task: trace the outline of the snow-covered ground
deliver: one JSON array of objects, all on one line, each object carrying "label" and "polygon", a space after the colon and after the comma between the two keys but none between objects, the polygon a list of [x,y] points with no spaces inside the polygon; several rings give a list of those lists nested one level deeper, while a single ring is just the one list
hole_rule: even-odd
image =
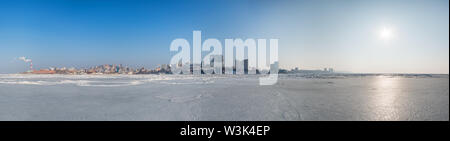
[{"label": "snow-covered ground", "polygon": [[321,77],[312,77],[301,75],[280,75],[277,85],[267,86],[259,86],[258,75],[235,75],[225,76],[203,75],[199,76],[185,75],[180,76],[176,75],[38,75],[6,74],[0,76],[0,120],[449,120],[449,75],[412,76],[394,75],[336,75]]}]

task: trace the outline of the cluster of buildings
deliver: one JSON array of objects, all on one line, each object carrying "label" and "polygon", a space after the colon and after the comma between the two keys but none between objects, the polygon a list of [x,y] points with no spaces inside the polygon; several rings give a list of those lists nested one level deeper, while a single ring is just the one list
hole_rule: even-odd
[{"label": "cluster of buildings", "polygon": [[[279,68],[278,74],[293,74],[297,73],[312,74],[324,74],[335,73],[334,68],[325,68],[322,70],[318,69],[314,70],[300,69],[296,67],[290,70],[284,69]],[[249,71],[256,71],[256,74],[261,74],[259,69],[254,68],[250,68],[249,65],[248,59],[244,59],[243,61],[239,61],[235,60],[234,63],[235,64],[232,68],[228,68],[228,69],[233,70],[233,74],[235,74],[237,70],[235,66],[240,65],[244,67],[244,74],[248,74]],[[214,59],[219,59],[217,60],[222,61],[222,69],[221,74],[225,74],[225,70],[226,68],[224,60],[222,56],[215,57],[213,56],[209,63],[210,67],[213,67],[214,61]],[[190,65],[190,73],[192,74],[194,70],[200,70],[203,75],[205,73],[202,67],[204,62],[202,60],[201,64],[195,65],[188,63],[184,65]],[[270,68],[277,66],[278,66],[278,62],[275,62],[275,64],[271,64]],[[182,65],[181,60],[178,64],[179,67],[183,66]],[[216,70],[213,71],[217,72]],[[215,74],[217,73],[212,73]]]},{"label": "cluster of buildings", "polygon": [[[147,69],[143,67],[136,69],[126,66],[121,65],[116,65],[104,64],[106,65],[101,65],[85,69],[83,68],[79,69],[73,68],[53,68],[53,67],[46,69],[34,70],[30,67],[30,71],[24,73],[31,74],[172,74],[170,65],[165,64],[159,65],[154,69]],[[322,70],[308,70],[300,69],[297,67],[290,70],[283,69],[279,69],[278,73],[283,74],[293,74],[298,73],[315,74],[334,73],[334,68],[325,68]],[[259,70],[255,68],[249,68],[249,63],[247,58],[242,61],[235,61],[234,64],[235,64],[232,68],[228,68],[229,70],[233,70],[233,74],[235,74],[237,70],[236,65],[244,66],[244,74],[248,74],[250,70],[257,73],[255,74],[260,74]],[[213,67],[214,63],[214,59],[222,62],[222,70],[214,70],[214,72],[218,72],[221,74],[225,74],[226,67],[224,61],[223,56],[214,56],[209,64],[211,69],[215,69]],[[189,63],[183,65],[189,66],[190,72],[192,74],[194,70],[199,69],[202,74],[205,73],[201,66],[203,66],[203,60],[200,64],[194,65]],[[269,67],[274,67],[278,66],[278,62],[277,62]],[[177,65],[182,67],[181,61]]]},{"label": "cluster of buildings", "polygon": [[316,74],[333,73],[335,72],[333,68],[325,68],[322,70],[318,69],[316,70],[312,70],[300,69],[297,67],[294,68],[290,70],[281,69],[280,68],[279,73],[288,73],[292,74],[297,73],[301,73]]},{"label": "cluster of buildings", "polygon": [[170,73],[170,66],[165,64],[161,65],[154,69],[147,69],[143,67],[138,69],[131,68],[126,66],[118,65],[114,65],[104,64],[106,65],[102,65],[93,67],[87,69],[81,68],[83,69],[69,68],[64,67],[62,68],[56,68],[52,67],[47,69],[33,70],[24,73],[33,74],[166,74]]}]

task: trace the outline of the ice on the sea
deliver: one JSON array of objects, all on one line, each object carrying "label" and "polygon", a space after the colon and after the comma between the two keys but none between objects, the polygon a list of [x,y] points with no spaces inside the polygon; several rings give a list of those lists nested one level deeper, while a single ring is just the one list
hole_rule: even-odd
[{"label": "ice on the sea", "polygon": [[14,74],[0,74],[0,120],[449,120],[449,75],[406,74],[281,74],[277,84],[270,86],[260,86],[258,82],[259,75],[203,75],[199,76],[191,75],[36,75]]},{"label": "ice on the sea", "polygon": [[[211,79],[221,78],[217,76],[208,76],[204,77],[192,76],[163,75],[35,75],[13,74],[0,74],[0,84],[12,84],[35,85],[49,85],[72,84],[78,86],[108,87],[125,86],[139,85],[154,82],[166,84],[205,84],[215,82]],[[169,81],[171,80],[177,80],[175,81]]]}]

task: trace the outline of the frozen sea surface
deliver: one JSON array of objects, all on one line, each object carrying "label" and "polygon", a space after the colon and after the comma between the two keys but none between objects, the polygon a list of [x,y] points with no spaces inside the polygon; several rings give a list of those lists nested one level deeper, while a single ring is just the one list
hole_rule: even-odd
[{"label": "frozen sea surface", "polygon": [[267,86],[259,86],[258,76],[250,75],[212,76],[205,75],[199,76],[185,75],[181,76],[171,75],[35,75],[9,74],[0,76],[0,120],[165,120],[308,120],[449,120],[449,75],[422,75],[418,76],[390,75],[336,75],[321,77],[313,77],[298,75],[280,75],[277,85]]}]

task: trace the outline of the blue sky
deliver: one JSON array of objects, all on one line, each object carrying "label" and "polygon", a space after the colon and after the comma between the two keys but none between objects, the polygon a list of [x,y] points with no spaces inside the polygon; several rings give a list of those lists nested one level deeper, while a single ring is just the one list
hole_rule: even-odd
[{"label": "blue sky", "polygon": [[[36,0],[30,1],[0,0],[0,73],[13,73],[27,70],[27,64],[16,59],[21,56],[30,57],[37,68],[58,67],[85,67],[103,64],[123,64],[134,66],[154,67],[158,64],[168,64],[174,53],[169,51],[170,42],[176,38],[185,38],[192,41],[192,30],[201,30],[203,39],[216,38],[222,41],[226,38],[279,38],[279,60],[281,67],[290,68],[297,66],[304,69],[319,69],[325,67],[332,67],[336,70],[353,72],[434,73],[449,73],[449,0],[395,0],[391,1],[347,0],[334,1],[330,0],[298,1],[293,0],[277,1],[224,1],[186,1],[117,1],[95,0],[84,1],[72,0]],[[383,28],[388,28],[392,36],[387,39],[379,35]]]}]

